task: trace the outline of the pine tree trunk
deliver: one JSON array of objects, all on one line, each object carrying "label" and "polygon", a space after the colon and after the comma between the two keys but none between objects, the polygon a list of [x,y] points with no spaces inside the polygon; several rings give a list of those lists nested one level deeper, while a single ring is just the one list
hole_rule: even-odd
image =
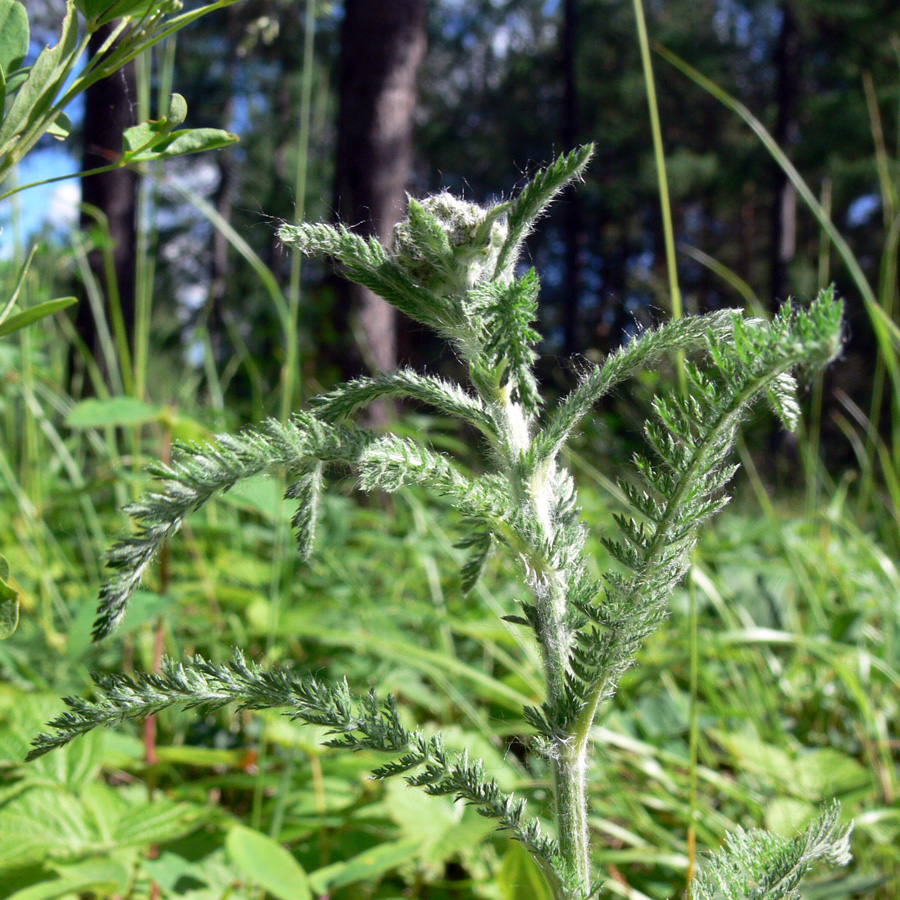
[{"label": "pine tree trunk", "polygon": [[[335,207],[339,219],[361,233],[389,243],[392,229],[403,213],[412,157],[412,135],[418,71],[426,45],[426,0],[347,0],[342,24]],[[368,290],[352,284],[337,305],[340,333],[357,338],[354,346],[349,342],[340,364],[345,378],[367,370],[387,371],[397,366],[396,322],[393,308]]]},{"label": "pine tree trunk", "polygon": [[[96,280],[103,291],[108,321],[112,292],[117,291],[127,338],[132,340],[134,319],[137,175],[129,169],[118,169],[104,174],[90,176],[82,180],[82,202],[96,208],[105,219],[111,240],[116,284],[110,284],[106,276],[101,250],[94,250],[89,255],[89,264]],[[122,151],[123,131],[135,123],[136,79],[134,64],[130,63],[113,75],[90,86],[85,95],[83,170],[98,168],[118,159]],[[83,300],[79,305],[75,327],[89,349],[96,353],[98,349],[96,324],[89,304]],[[91,36],[89,53],[93,56],[107,39],[112,25],[102,27]],[[98,224],[96,215],[87,210],[82,212],[80,226],[88,231]]]},{"label": "pine tree trunk", "polygon": [[[801,73],[800,69],[801,47],[799,26],[791,0],[784,0],[780,5],[782,22],[776,49],[777,94],[776,98],[778,113],[773,136],[780,147],[790,155],[790,148],[796,144],[799,136],[798,107]],[[771,217],[771,297],[774,311],[790,294],[789,267],[796,253],[797,195],[794,185],[779,166],[774,167],[775,189]]]},{"label": "pine tree trunk", "polygon": [[[565,291],[562,310],[563,316],[564,355],[570,357],[582,350],[578,337],[578,326],[582,280],[581,275],[582,249],[587,240],[584,231],[580,193],[571,193],[565,198],[564,217],[565,251]],[[579,129],[577,69],[577,0],[564,0],[562,39],[562,55],[564,86],[561,135],[563,152],[570,152],[579,142]]]}]

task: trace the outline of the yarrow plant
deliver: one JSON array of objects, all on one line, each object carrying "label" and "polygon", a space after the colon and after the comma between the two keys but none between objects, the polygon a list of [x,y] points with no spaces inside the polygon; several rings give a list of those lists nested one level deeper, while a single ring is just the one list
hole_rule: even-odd
[{"label": "yarrow plant", "polygon": [[[102,590],[94,637],[103,639],[120,625],[130,597],[164,542],[178,531],[187,515],[241,480],[265,472],[291,472],[287,496],[299,502],[293,522],[302,557],[313,552],[319,500],[329,474],[351,470],[363,491],[395,491],[414,484],[445,497],[470,525],[461,583],[470,590],[492,551],[499,548],[515,559],[526,593],[512,621],[532,631],[541,653],[546,690],[542,705],[523,711],[534,730],[534,748],[548,759],[554,782],[553,822],[527,816],[524,801],[502,792],[480,763],[445,747],[441,737],[403,727],[392,696],[354,695],[346,682],[330,684],[292,670],[268,671],[237,652],[229,662],[167,660],[159,674],[95,676],[100,699],[66,698],[69,709],[36,739],[30,757],[37,757],[95,728],[143,718],[169,706],[253,709],[281,707],[294,719],[328,728],[332,747],[385,752],[389,759],[371,774],[378,779],[399,775],[431,795],[451,795],[473,805],[531,851],[557,900],[586,900],[600,891],[591,864],[586,783],[593,725],[644,641],[662,623],[672,592],[686,574],[700,527],[728,501],[724,491],[736,468],[728,460],[738,425],[754,403],[766,399],[788,428],[798,421],[794,370],[822,368],[840,351],[842,307],[827,290],[805,310],[786,305],[770,323],[730,311],[678,320],[642,334],[583,375],[577,387],[551,410],[544,410],[534,373],[539,282],[535,270],[520,267],[524,239],[555,196],[582,173],[593,150],[589,145],[557,159],[509,200],[484,208],[443,193],[410,205],[389,249],[341,227],[319,224],[283,225],[279,235],[286,245],[336,261],[348,278],[371,289],[449,342],[469,373],[467,386],[406,370],[353,380],[314,400],[312,410],[180,451],[173,462],[153,469],[163,486],[128,508],[137,528],[114,546],[108,560],[115,574]],[[649,451],[620,482],[633,514],[618,517],[619,535],[603,538],[618,566],[598,581],[590,575],[575,484],[559,458],[563,447],[598,400],[629,377],[674,351],[683,354],[686,392],[657,397],[645,431]],[[753,831],[737,833],[692,882],[694,900],[799,900],[798,882],[815,861],[848,862],[849,829],[841,827],[836,804],[793,841]],[[479,429],[489,450],[486,474],[467,475],[453,460],[412,439],[360,429],[350,422],[354,412],[383,397],[413,398]]]}]

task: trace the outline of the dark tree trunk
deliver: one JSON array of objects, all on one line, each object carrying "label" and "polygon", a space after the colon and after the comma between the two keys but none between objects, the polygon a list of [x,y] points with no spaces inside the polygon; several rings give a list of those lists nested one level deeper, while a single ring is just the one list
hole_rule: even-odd
[{"label": "dark tree trunk", "polygon": [[[338,217],[360,233],[389,243],[392,229],[402,215],[412,159],[412,134],[418,72],[426,44],[426,0],[346,0],[342,27],[335,202]],[[367,369],[385,371],[397,367],[396,312],[384,301],[366,289],[351,284],[337,306],[340,332],[348,336],[355,329],[356,345],[349,341],[340,364],[344,375],[352,377]]]},{"label": "dark tree trunk", "polygon": [[[790,157],[799,137],[798,103],[801,89],[801,43],[799,26],[793,0],[781,0],[779,7],[781,14],[781,27],[775,48],[776,92],[777,116],[773,133],[774,140]],[[774,190],[771,214],[770,268],[771,272],[771,310],[776,311],[790,294],[789,268],[796,251],[797,215],[797,194],[794,185],[778,165],[774,164],[772,169]],[[758,463],[765,477],[770,483],[790,472],[797,472],[800,467],[796,437],[773,423],[769,431],[766,454]]]},{"label": "dark tree trunk", "polygon": [[[582,251],[585,241],[580,191],[568,191],[565,199],[564,214],[565,256],[565,277],[562,316],[564,347],[564,355],[571,356],[583,349],[579,346],[578,333],[580,298],[582,287]],[[564,0],[562,40],[562,57],[564,84],[561,133],[562,141],[562,152],[570,152],[579,142],[578,92],[577,75],[577,0]]]},{"label": "dark tree trunk", "polygon": [[[132,341],[134,317],[137,174],[128,169],[118,169],[104,174],[90,176],[82,180],[82,202],[96,208],[105,218],[112,242],[116,284],[109,284],[104,269],[102,252],[95,250],[89,254],[90,269],[104,292],[108,316],[110,296],[117,290],[128,340]],[[130,63],[113,75],[90,86],[85,95],[83,169],[87,170],[107,165],[117,159],[122,151],[123,132],[135,123],[136,81],[134,65]],[[89,349],[97,351],[97,329],[89,303],[81,301],[76,319],[76,328]],[[90,43],[90,55],[94,55],[108,37],[112,26],[107,24],[93,34]],[[81,228],[87,230],[97,225],[97,218],[88,210],[81,213]]]},{"label": "dark tree trunk", "polygon": [[[799,26],[791,0],[781,0],[782,23],[776,48],[776,99],[778,112],[773,136],[777,143],[790,155],[790,148],[797,143],[799,136],[798,107],[801,85],[801,46]],[[771,217],[771,285],[773,310],[786,298],[790,292],[789,268],[796,251],[797,205],[796,188],[777,164],[773,169],[775,188]]]}]

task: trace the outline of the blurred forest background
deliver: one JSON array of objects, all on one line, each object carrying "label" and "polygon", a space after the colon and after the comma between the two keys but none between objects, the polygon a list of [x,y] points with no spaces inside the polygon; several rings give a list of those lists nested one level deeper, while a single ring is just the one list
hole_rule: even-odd
[{"label": "blurred forest background", "polygon": [[[112,79],[96,84],[71,113],[81,143],[39,145],[17,176],[22,183],[103,165],[120,149],[122,129],[165,111],[173,89],[186,97],[190,124],[234,131],[241,142],[222,150],[112,173],[23,192],[6,203],[0,276],[10,286],[31,244],[39,246],[27,287],[34,302],[63,291],[81,298],[76,310],[0,346],[0,537],[23,608],[18,632],[0,648],[0,897],[28,900],[83,897],[294,898],[248,863],[256,838],[286,844],[320,897],[542,899],[542,886],[523,852],[488,834],[475,813],[363,780],[369,761],[323,751],[307,733],[273,716],[162,716],[145,729],[91,737],[27,769],[20,764],[28,741],[65,694],[89,691],[87,670],[158,667],[161,654],[224,657],[232,645],[395,692],[425,721],[443,721],[540,808],[548,775],[528,752],[520,701],[535,702],[535,650],[496,617],[515,606],[500,560],[469,599],[458,591],[458,525],[413,491],[382,510],[335,497],[325,505],[323,551],[307,569],[294,562],[289,511],[272,483],[241,488],[193,522],[142,591],[119,639],[94,648],[88,638],[105,545],[124,522],[117,509],[149,483],[142,464],[168,455],[171,444],[287,413],[339,379],[404,364],[454,374],[454,361],[417,326],[274,241],[278,220],[338,220],[387,241],[406,199],[446,188],[480,204],[498,199],[554,154],[591,140],[598,146],[584,184],[566,194],[530,240],[529,253],[541,276],[542,385],[550,398],[573,385],[581,368],[674,312],[645,75],[632,0],[245,0],[207,16]],[[778,434],[762,414],[745,436],[738,499],[703,541],[691,580],[600,730],[591,823],[609,891],[634,900],[679,896],[698,847],[712,847],[735,825],[793,829],[835,794],[857,821],[854,867],[813,887],[810,900],[895,899],[900,891],[900,370],[897,267],[900,238],[900,6],[893,0],[644,0],[661,119],[681,299],[688,314],[741,305],[767,316],[789,295],[805,300],[833,281],[847,305],[847,347],[840,361],[806,391],[806,423],[797,437]],[[601,408],[570,459],[597,540],[618,502],[606,473],[628,460],[651,395],[676,383],[664,368]],[[418,431],[477,468],[472,438],[415,409],[380,408],[373,423]],[[27,0],[35,50],[56,40],[64,2]],[[672,53],[713,82],[707,88]]]},{"label": "blurred forest background", "polygon": [[[198,336],[208,334],[217,367],[242,352],[256,360],[254,374],[240,366],[231,399],[271,393],[284,352],[277,312],[247,260],[217,224],[228,224],[287,289],[292,261],[275,244],[271,219],[338,219],[389,240],[391,226],[403,214],[406,190],[417,197],[444,187],[481,204],[497,197],[553,153],[593,139],[599,148],[583,189],[569,194],[532,240],[531,255],[543,277],[543,331],[555,363],[546,379],[568,381],[567,358],[607,353],[643,325],[671,313],[649,116],[632,4],[613,0],[347,3],[318,3],[311,23],[302,3],[253,1],[201,20],[170,49],[145,92],[173,82],[188,101],[192,124],[231,129],[242,143],[222,152],[181,160],[142,176],[124,171],[84,181],[84,198],[106,216],[114,242],[125,325],[134,323],[136,213],[141,189],[155,247],[155,332],[172,355],[199,357]],[[879,151],[896,142],[899,9],[888,1],[666,2],[646,4],[651,38],[685,60],[755,113],[826,205],[874,283],[893,209],[883,198]],[[787,176],[742,121],[660,57],[655,58],[683,297],[688,312],[752,303],[770,311],[788,296],[810,298],[823,278],[834,279],[851,306],[849,360],[834,373],[852,398],[870,397],[874,340],[849,276],[823,258],[822,231]],[[382,320],[388,313],[348,317],[347,308],[365,304],[316,268],[304,271],[298,336],[306,394],[368,363],[378,368],[436,363],[426,339],[412,325]],[[86,101],[82,169],[107,161],[118,145],[115,135],[138,114],[138,90],[133,72],[96,86]],[[28,11],[49,27],[37,40],[50,42],[63,4],[33,0]],[[89,344],[93,327],[89,304],[82,304],[78,330]],[[308,72],[309,109],[304,109],[304,63]],[[185,190],[215,209],[185,202]],[[298,168],[305,192],[298,198]]]}]

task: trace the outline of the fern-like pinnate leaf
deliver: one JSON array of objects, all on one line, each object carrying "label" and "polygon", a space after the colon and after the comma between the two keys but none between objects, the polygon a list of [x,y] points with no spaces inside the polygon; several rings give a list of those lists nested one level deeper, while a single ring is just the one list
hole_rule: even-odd
[{"label": "fern-like pinnate leaf", "polygon": [[298,550],[303,561],[309,560],[313,550],[324,479],[324,465],[317,460],[309,466],[286,491],[285,498],[297,501],[297,509],[292,519],[292,526],[295,532]]},{"label": "fern-like pinnate leaf", "polygon": [[[284,423],[271,420],[258,429],[250,429],[238,435],[219,435],[214,444],[203,446],[177,446],[171,465],[159,464],[151,470],[162,483],[161,489],[124,508],[137,525],[134,533],[122,537],[107,554],[107,564],[117,573],[102,587],[94,633],[96,639],[106,637],[119,626],[132,595],[164,542],[179,531],[187,515],[197,510],[218,493],[227,491],[240,481],[257,475],[286,471],[299,477],[298,484],[287,491],[305,500],[313,498],[302,490],[314,464],[349,465],[359,458],[372,436],[352,427],[329,425],[303,413]],[[307,533],[299,538],[302,547],[314,527],[314,515],[307,520],[301,514],[296,524]]]},{"label": "fern-like pinnate leaf", "polygon": [[584,374],[578,387],[568,395],[550,415],[544,427],[535,439],[533,451],[538,458],[548,458],[556,455],[585,416],[589,414],[597,402],[623,381],[658,363],[660,359],[678,352],[703,351],[707,346],[710,336],[725,337],[732,331],[735,313],[729,309],[704,316],[687,317],[669,322],[656,329],[646,331],[609,356],[602,365],[589,370]]},{"label": "fern-like pinnate leaf", "polygon": [[177,446],[171,465],[158,465],[153,471],[162,482],[161,489],[124,508],[136,524],[135,532],[122,537],[107,554],[108,566],[117,572],[101,589],[94,638],[107,637],[121,622],[130,599],[164,542],[179,531],[187,516],[240,481],[258,475],[284,471],[294,478],[284,496],[300,501],[293,521],[301,554],[305,559],[311,553],[325,469],[330,466],[357,472],[362,490],[394,492],[407,485],[420,485],[450,499],[463,513],[501,529],[503,520],[513,518],[507,498],[492,477],[468,478],[451,460],[414,441],[393,435],[379,436],[349,426],[333,425],[306,414],[293,417],[287,425],[271,420],[259,429],[247,429],[237,436],[222,435],[210,446]]},{"label": "fern-like pinnate leaf", "polygon": [[535,269],[530,269],[523,277],[510,281],[503,280],[489,283],[483,287],[475,302],[484,305],[486,338],[484,348],[488,366],[495,372],[501,372],[513,399],[520,404],[529,418],[538,411],[541,401],[533,371],[537,355],[533,348],[541,337],[533,327],[537,314],[539,283]]},{"label": "fern-like pinnate leaf", "polygon": [[431,291],[425,290],[391,256],[377,240],[363,238],[343,226],[335,227],[325,224],[302,224],[295,225],[283,224],[278,233],[283,242],[308,255],[331,258],[341,263],[345,274],[349,279],[366,287],[385,299],[405,314],[445,335],[453,331],[451,324],[456,325],[461,317],[458,306],[448,301],[437,298]]},{"label": "fern-like pinnate leaf", "polygon": [[[522,710],[553,773],[556,840],[545,837],[537,820],[525,818],[523,802],[502,793],[478,761],[446,750],[440,740],[402,726],[395,703],[289,671],[267,672],[238,655],[223,665],[196,658],[183,665],[168,661],[159,675],[96,676],[99,700],[67,699],[69,707],[34,744],[34,757],[94,728],[144,717],[172,705],[256,709],[283,705],[289,716],[330,729],[332,747],[385,751],[393,757],[373,773],[378,778],[403,774],[413,786],[469,802],[528,847],[546,876],[555,900],[586,900],[593,895],[586,783],[591,726],[645,640],[663,621],[673,591],[686,572],[702,525],[727,501],[725,490],[735,469],[729,458],[737,427],[754,402],[766,399],[788,428],[798,421],[795,370],[820,368],[839,352],[842,308],[827,291],[807,309],[786,308],[770,323],[730,311],[675,321],[640,335],[586,374],[557,408],[544,411],[535,375],[538,277],[520,266],[524,238],[555,196],[583,171],[592,150],[586,146],[556,160],[510,200],[484,208],[444,193],[411,203],[388,248],[333,225],[284,225],[280,237],[308,254],[333,258],[348,277],[372,290],[447,340],[469,376],[465,385],[405,369],[350,381],[312,401],[312,411],[215,439],[210,445],[180,447],[169,465],[154,469],[160,486],[127,509],[137,526],[109,552],[113,576],[102,589],[95,636],[106,637],[121,621],[130,597],[160,548],[192,512],[247,477],[272,473],[288,475],[287,497],[299,503],[293,520],[301,557],[313,553],[320,499],[332,470],[352,474],[361,490],[391,492],[414,486],[438,495],[464,518],[469,556],[461,571],[461,589],[470,591],[495,547],[515,561],[523,587],[518,613],[504,618],[532,631],[541,655],[546,692],[542,702]],[[585,552],[587,532],[573,478],[561,462],[561,450],[598,399],[642,369],[680,351],[686,391],[657,397],[645,429],[647,452],[634,457],[634,472],[619,484],[632,509],[617,518],[618,534],[602,537],[617,565],[597,581]],[[830,817],[821,828],[788,847],[774,839],[737,837],[735,845],[758,869],[712,867],[710,878],[732,879],[739,893],[723,894],[712,880],[705,900],[794,900],[795,880],[824,847],[839,843]],[[385,396],[416,400],[477,429],[485,437],[485,472],[475,475],[464,464],[416,439],[361,430],[349,421],[358,410]],[[769,893],[740,893],[745,872]]]},{"label": "fern-like pinnate leaf", "polygon": [[[490,532],[486,530],[476,530],[458,542],[455,546],[462,549],[468,549],[470,554],[468,559],[461,568],[461,590],[467,594],[472,590],[480,578],[494,547],[494,541]],[[473,520],[472,524],[477,526],[483,524],[477,520]]]},{"label": "fern-like pinnate leaf", "polygon": [[740,830],[729,835],[722,850],[709,856],[691,884],[691,900],[803,900],[798,887],[802,879],[817,862],[824,862],[844,867],[851,859],[849,840],[853,826],[843,826],[840,821],[840,806],[833,802],[800,834],[793,839],[758,830]]},{"label": "fern-like pinnate leaf", "polygon": [[594,151],[594,145],[588,144],[559,157],[554,163],[537,174],[508,205],[505,211],[507,222],[508,234],[498,258],[494,277],[508,275],[518,259],[525,240],[533,229],[536,222],[545,212],[555,197],[571,182],[581,177]]},{"label": "fern-like pinnate leaf", "polygon": [[212,711],[232,704],[237,710],[258,710],[284,707],[289,718],[328,729],[328,746],[357,752],[368,750],[391,754],[399,757],[373,770],[372,776],[379,779],[403,773],[411,785],[421,787],[429,794],[453,796],[477,807],[479,813],[493,819],[532,852],[551,881],[561,883],[569,877],[555,842],[545,835],[538,820],[525,818],[525,802],[502,792],[480,762],[470,762],[465,752],[447,751],[439,734],[428,738],[420,731],[410,731],[401,724],[396,702],[390,694],[381,702],[374,691],[355,697],[345,680],[333,685],[289,670],[267,671],[237,651],[232,659],[221,665],[196,656],[184,663],[165,658],[158,673],[143,673],[133,678],[126,675],[93,675],[101,697],[92,703],[76,696],[64,698],[69,709],[47,724],[54,732],[39,734],[26,759],[33,760],[96,728],[116,726],[126,720],[142,720],[165,709],[178,706]]},{"label": "fern-like pinnate leaf", "polygon": [[621,676],[648,635],[657,628],[666,611],[668,598],[687,570],[700,527],[728,501],[723,491],[736,469],[727,463],[737,427],[750,405],[774,389],[783,390],[785,374],[798,365],[823,365],[839,350],[840,306],[826,295],[806,310],[793,311],[788,305],[772,323],[735,321],[731,337],[710,336],[710,366],[708,372],[686,365],[687,394],[658,397],[654,404],[655,419],[649,420],[644,432],[656,458],[637,457],[637,484],[622,484],[625,495],[635,498],[639,518],[619,518],[620,539],[605,539],[606,545],[625,573],[610,573],[597,599],[578,606],[593,626],[577,632],[570,661],[569,692],[581,700],[576,721],[563,723],[583,734],[595,716],[598,704],[612,695]]},{"label": "fern-like pinnate leaf", "polygon": [[311,464],[317,461],[327,464],[349,464],[359,456],[370,437],[355,428],[330,426],[307,415],[298,415],[286,423],[271,420],[259,429],[246,431],[238,435],[220,435],[214,444],[203,446],[177,446],[171,465],[160,464],[150,469],[162,483],[161,489],[124,508],[136,524],[136,532],[122,537],[107,554],[107,565],[117,573],[101,589],[94,635],[97,639],[105,637],[116,629],[124,616],[128,602],[162,545],[179,530],[188,514],[197,510],[217,494],[228,490],[243,479],[284,470],[306,477]]},{"label": "fern-like pinnate leaf", "polygon": [[459,419],[477,428],[491,440],[496,440],[497,425],[483,401],[457,385],[437,377],[422,375],[410,369],[402,369],[396,372],[350,381],[327,393],[314,398],[312,402],[317,416],[329,422],[340,422],[350,417],[358,410],[381,398],[411,399],[430,405],[442,413]]}]

